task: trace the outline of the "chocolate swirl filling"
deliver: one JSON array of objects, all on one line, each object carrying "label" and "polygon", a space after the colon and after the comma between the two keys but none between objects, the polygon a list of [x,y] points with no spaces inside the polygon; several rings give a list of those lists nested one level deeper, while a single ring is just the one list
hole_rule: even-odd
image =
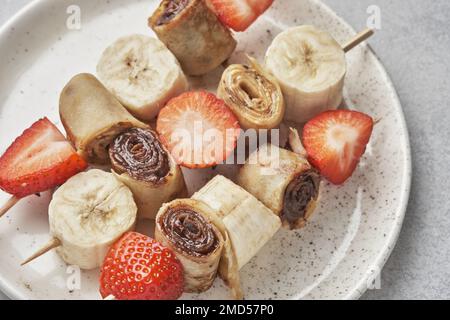
[{"label": "chocolate swirl filling", "polygon": [[173,244],[181,250],[191,255],[199,257],[208,255],[213,252],[218,247],[219,241],[214,229],[212,225],[201,215],[189,207],[179,207],[177,208],[172,208],[167,211],[162,220],[162,229]]},{"label": "chocolate swirl filling", "polygon": [[190,1],[191,0],[166,0],[164,5],[164,9],[157,23],[158,26],[161,25],[169,23],[172,20],[181,12],[187,7]]},{"label": "chocolate swirl filling", "polygon": [[309,205],[313,200],[317,200],[320,184],[320,176],[316,170],[311,169],[296,177],[287,187],[284,198],[284,205],[282,213],[282,219],[288,222],[292,227],[301,219],[307,219],[306,215]]},{"label": "chocolate swirl filling", "polygon": [[126,131],[117,137],[110,146],[109,151],[113,169],[118,174],[126,173],[136,180],[152,183],[162,183],[170,172],[170,166],[168,154],[163,147],[156,134],[152,130],[148,129],[133,128]]}]

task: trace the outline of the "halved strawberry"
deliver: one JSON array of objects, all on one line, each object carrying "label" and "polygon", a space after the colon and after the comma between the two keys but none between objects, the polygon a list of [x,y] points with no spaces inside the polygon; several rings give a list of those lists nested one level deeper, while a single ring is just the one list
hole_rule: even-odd
[{"label": "halved strawberry", "polygon": [[87,163],[79,156],[71,145],[57,128],[46,117],[36,122],[19,137],[14,142],[0,159],[0,189],[19,198],[51,189],[61,184],[74,175],[83,170],[87,167]]},{"label": "halved strawberry", "polygon": [[273,0],[207,0],[211,8],[216,14],[223,24],[224,24],[236,31],[244,31],[261,15],[273,4]]},{"label": "halved strawberry", "polygon": [[100,292],[103,298],[113,295],[118,300],[176,300],[181,296],[184,290],[184,274],[183,267],[172,251],[148,236],[133,232],[129,232],[116,242],[107,255],[104,261],[101,272],[100,281]]},{"label": "halved strawberry", "polygon": [[326,178],[331,182],[338,185],[343,183],[352,175],[365,151],[373,130],[374,123],[372,118],[365,114],[359,112],[346,110],[335,110],[333,111],[326,111],[310,121],[305,126],[303,132],[303,143],[308,155],[310,161],[321,173]]},{"label": "halved strawberry", "polygon": [[247,0],[248,3],[254,10],[258,15],[262,15],[266,10],[270,8],[274,1],[275,0]]},{"label": "halved strawberry", "polygon": [[158,117],[157,124],[157,130],[161,137],[162,141],[169,150],[177,162],[183,166],[190,168],[206,168],[222,163],[236,147],[237,141],[241,130],[236,117],[224,102],[213,94],[205,91],[199,91],[197,92],[187,92],[169,101],[167,105],[162,109]]}]

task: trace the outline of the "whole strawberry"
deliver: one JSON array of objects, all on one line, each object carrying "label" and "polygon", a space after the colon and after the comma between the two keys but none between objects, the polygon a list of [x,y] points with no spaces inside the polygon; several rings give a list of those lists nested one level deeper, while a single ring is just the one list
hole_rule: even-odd
[{"label": "whole strawberry", "polygon": [[101,271],[100,284],[100,292],[103,298],[110,296],[114,296],[116,300],[176,300],[182,295],[184,288],[184,274],[182,265],[171,250],[165,247],[150,237],[134,232],[129,232],[116,242],[109,252],[106,257]]}]

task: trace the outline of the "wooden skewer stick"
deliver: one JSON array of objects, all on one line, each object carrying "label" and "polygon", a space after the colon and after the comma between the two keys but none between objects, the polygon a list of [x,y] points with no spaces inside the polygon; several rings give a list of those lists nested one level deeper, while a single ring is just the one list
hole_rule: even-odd
[{"label": "wooden skewer stick", "polygon": [[7,213],[13,206],[19,202],[20,198],[18,198],[14,196],[12,196],[0,209],[0,217],[1,217]]},{"label": "wooden skewer stick", "polygon": [[59,239],[55,238],[53,238],[42,248],[37,252],[34,254],[29,258],[22,263],[21,266],[23,266],[29,263],[39,257],[43,255],[51,250],[56,248],[62,245],[61,241]]},{"label": "wooden skewer stick", "polygon": [[359,33],[353,38],[344,45],[343,48],[344,52],[348,52],[361,43],[369,38],[375,33],[373,29],[367,28]]}]

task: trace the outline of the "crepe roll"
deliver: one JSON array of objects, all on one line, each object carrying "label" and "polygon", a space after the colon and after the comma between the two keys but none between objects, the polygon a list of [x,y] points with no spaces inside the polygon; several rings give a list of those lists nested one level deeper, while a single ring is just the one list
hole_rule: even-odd
[{"label": "crepe roll", "polygon": [[203,0],[163,0],[158,8],[149,20],[149,25],[154,31],[162,42],[168,47],[177,58],[186,74],[196,76],[205,74],[211,71],[223,63],[232,53],[235,49],[237,44],[229,30],[223,25],[212,11]]},{"label": "crepe roll", "polygon": [[251,66],[238,64],[230,65],[224,72],[218,88],[218,96],[223,99],[232,110],[238,118],[241,126],[245,129],[273,129],[278,127],[283,119],[285,111],[285,107],[283,95],[280,87],[275,79],[261,68],[254,59],[250,58]]},{"label": "crepe roll", "polygon": [[156,133],[150,129],[132,128],[125,131],[117,137],[112,143],[109,148],[110,158],[112,165],[112,171],[118,179],[126,185],[132,190],[138,209],[138,218],[155,219],[157,214],[163,203],[168,202],[176,198],[182,198],[187,196],[187,191],[182,171],[160,141]]},{"label": "crepe roll", "polygon": [[206,291],[212,286],[217,274],[225,242],[224,237],[222,233],[213,222],[215,214],[212,209],[202,202],[190,199],[178,199],[164,205],[160,210],[156,219],[156,225],[155,236],[156,240],[174,251],[177,257],[183,265],[185,273],[185,291],[198,293]]},{"label": "crepe roll", "polygon": [[238,184],[251,193],[281,218],[284,227],[291,229],[298,229],[303,228],[308,220],[314,212],[319,196],[321,178],[319,174],[308,162],[304,157],[289,151],[270,144],[263,146],[258,150],[251,154],[245,165],[242,167],[238,176]]},{"label": "crepe roll", "polygon": [[116,99],[92,74],[79,74],[70,80],[61,93],[59,107],[60,117],[68,135],[69,140],[73,143],[77,150],[89,163],[96,164],[107,164],[109,160],[108,147],[115,137],[125,130],[134,127],[146,128],[148,126],[133,117]]}]

